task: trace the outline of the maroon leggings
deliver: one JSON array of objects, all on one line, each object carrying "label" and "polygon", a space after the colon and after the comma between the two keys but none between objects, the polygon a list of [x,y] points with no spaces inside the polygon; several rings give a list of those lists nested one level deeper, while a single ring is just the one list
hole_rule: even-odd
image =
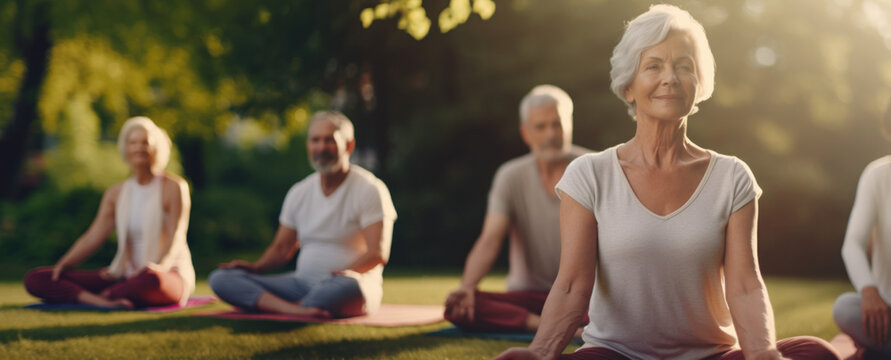
[{"label": "maroon leggings", "polygon": [[[839,360],[840,356],[828,342],[819,338],[808,336],[798,336],[781,340],[777,342],[777,349],[786,357],[795,360]],[[609,349],[601,347],[592,347],[579,350],[571,354],[560,355],[560,359],[567,360],[631,360],[619,353]],[[744,356],[741,350],[732,350],[707,358],[707,360],[743,360]]]},{"label": "maroon leggings", "polygon": [[474,298],[474,320],[470,321],[465,318],[456,318],[451,316],[446,311],[445,318],[464,331],[473,332],[525,332],[525,321],[529,314],[541,314],[548,292],[530,291],[513,291],[505,293],[496,293],[475,291]]},{"label": "maroon leggings", "polygon": [[183,292],[183,282],[181,276],[173,271],[162,273],[147,268],[136,275],[124,280],[111,280],[101,277],[99,270],[69,270],[62,273],[58,281],[52,281],[52,267],[42,267],[29,271],[24,278],[24,286],[29,293],[49,303],[77,303],[77,297],[84,290],[98,295],[105,291],[109,300],[124,298],[130,301],[137,307],[170,305],[178,302]]}]

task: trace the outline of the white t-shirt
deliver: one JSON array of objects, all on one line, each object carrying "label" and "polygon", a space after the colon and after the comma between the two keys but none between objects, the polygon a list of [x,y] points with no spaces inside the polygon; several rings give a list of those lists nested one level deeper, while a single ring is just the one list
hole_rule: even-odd
[{"label": "white t-shirt", "polygon": [[[891,156],[885,156],[870,163],[863,172],[860,178],[842,249],[842,255],[849,277],[858,292],[868,286],[876,286],[885,303],[891,303],[891,211],[891,203],[889,195],[891,188]],[[867,259],[867,250],[874,228],[876,232],[871,259]]]},{"label": "white t-shirt", "polygon": [[761,191],[747,165],[738,159],[709,151],[711,158],[707,169],[696,190],[687,202],[674,212],[664,216],[655,215],[639,201],[627,180],[617,157],[616,146],[600,153],[579,157],[569,165],[556,188],[593,212],[598,224],[596,280],[589,306],[589,323],[582,332],[586,347],[596,346],[609,348],[634,359],[701,359],[736,347],[737,341],[724,291],[723,264],[726,228],[730,215],[760,195]]},{"label": "white t-shirt", "polygon": [[[297,230],[300,247],[296,268],[296,276],[314,285],[331,276],[332,270],[343,270],[363,254],[367,247],[361,229],[379,221],[394,223],[397,215],[388,190],[384,183],[369,172],[356,165],[351,165],[350,170],[343,182],[332,194],[325,196],[322,191],[320,173],[314,173],[292,186],[285,198],[279,220],[282,226]],[[366,311],[371,313],[379,307],[382,295],[382,264],[358,276],[357,280],[364,296]],[[385,232],[381,240],[381,247],[386,255],[390,253],[391,233]]]},{"label": "white t-shirt", "polygon": [[[507,278],[507,291],[549,291],[559,270],[560,246],[559,199],[553,196],[546,191],[540,177],[534,155],[528,154],[506,162],[497,171],[489,193],[487,213],[498,213],[508,216],[510,220],[509,239],[509,270]],[[591,151],[574,145],[568,155],[570,160]]]}]

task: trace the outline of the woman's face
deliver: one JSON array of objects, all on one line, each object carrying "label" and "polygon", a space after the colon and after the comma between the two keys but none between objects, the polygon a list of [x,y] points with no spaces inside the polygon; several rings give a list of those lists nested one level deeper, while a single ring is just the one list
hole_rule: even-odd
[{"label": "woman's face", "polygon": [[128,163],[133,167],[151,166],[154,154],[149,145],[147,131],[142,128],[138,127],[129,131],[126,138],[126,150]]},{"label": "woman's face", "polygon": [[648,118],[655,120],[678,120],[689,115],[693,107],[699,82],[694,55],[694,48],[690,37],[685,34],[672,31],[662,42],[643,51],[637,71],[630,85],[626,88],[625,97],[629,103],[634,103],[636,116],[639,121]]}]

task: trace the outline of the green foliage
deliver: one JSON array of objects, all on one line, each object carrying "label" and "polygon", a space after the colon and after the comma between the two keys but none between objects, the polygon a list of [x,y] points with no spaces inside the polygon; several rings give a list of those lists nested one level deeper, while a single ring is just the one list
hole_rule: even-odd
[{"label": "green foliage", "polygon": [[270,207],[250,191],[236,188],[210,188],[194,195],[188,238],[189,244],[193,254],[205,254],[243,249],[253,249],[265,247],[270,243],[275,231],[274,221],[276,214],[270,212]]},{"label": "green foliage", "polygon": [[47,174],[53,183],[62,189],[89,186],[99,190],[105,189],[129,175],[129,168],[122,159],[115,143],[107,141],[100,141],[98,119],[89,107],[89,103],[83,98],[87,95],[82,93],[70,99],[65,110],[66,118],[60,121],[61,128],[57,132],[58,146],[48,152],[48,157],[46,169]]},{"label": "green foliage", "polygon": [[[0,251],[6,256],[28,261],[37,264],[49,265],[57,261],[89,226],[94,218],[103,194],[93,188],[81,187],[63,191],[48,189],[37,192],[22,203],[0,203],[0,211],[3,215],[0,222]],[[110,262],[117,244],[112,243],[104,245],[92,258],[92,262]]]},{"label": "green foliage", "polygon": [[189,235],[189,241],[194,253],[208,254],[243,249],[262,249],[269,245],[277,228],[280,207],[289,188],[311,172],[304,145],[304,137],[289,138],[280,148],[262,146],[251,149],[245,149],[217,142],[208,144],[205,151],[209,154],[206,166],[210,183],[215,185],[193,195]]},{"label": "green foliage", "polygon": [[408,129],[402,136],[413,141],[407,142],[395,152],[394,157],[399,160],[392,164],[396,176],[388,182],[399,217],[396,223],[391,262],[414,266],[444,266],[461,264],[480,231],[486,205],[488,189],[496,168],[504,161],[501,152],[487,151],[472,147],[457,145],[485,143],[492,149],[500,149],[504,152],[518,154],[524,151],[521,141],[501,130],[496,125],[481,119],[443,110],[440,115],[426,119],[429,123]]},{"label": "green foliage", "polygon": [[[422,4],[422,0],[385,0],[373,7],[363,9],[359,15],[363,28],[369,28],[375,20],[379,20],[398,17],[397,27],[417,40],[421,40],[427,36],[432,22],[427,16],[427,11]],[[438,25],[441,32],[445,33],[466,22],[472,13],[476,13],[484,20],[491,18],[495,11],[496,6],[493,0],[473,0],[471,6],[471,0],[451,0],[448,6],[439,13],[438,20]]]}]

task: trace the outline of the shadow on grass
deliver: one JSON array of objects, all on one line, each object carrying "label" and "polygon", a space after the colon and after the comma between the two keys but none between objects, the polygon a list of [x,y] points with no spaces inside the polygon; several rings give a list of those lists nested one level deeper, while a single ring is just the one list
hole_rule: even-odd
[{"label": "shadow on grass", "polygon": [[[251,357],[255,359],[321,359],[352,358],[356,357],[374,359],[396,357],[404,353],[406,358],[425,357],[419,352],[434,351],[440,356],[450,348],[457,352],[465,352],[469,341],[479,346],[471,346],[473,354],[462,353],[450,354],[449,357],[460,358],[472,357],[476,358],[496,356],[501,350],[505,350],[512,346],[527,346],[527,343],[498,340],[489,340],[458,338],[448,338],[418,334],[394,338],[380,339],[346,340],[321,344],[309,347],[303,346],[294,346],[278,349],[272,352],[256,354]],[[493,353],[487,355],[488,349],[496,349]]]},{"label": "shadow on grass", "polygon": [[245,333],[259,334],[286,332],[313,324],[294,322],[281,322],[219,319],[202,317],[183,316],[109,324],[95,325],[51,326],[29,329],[12,329],[0,330],[0,344],[6,344],[24,339],[48,341],[59,341],[74,338],[115,335],[130,333],[148,333],[174,330],[181,331],[196,331],[216,327],[228,328],[234,334]]}]

